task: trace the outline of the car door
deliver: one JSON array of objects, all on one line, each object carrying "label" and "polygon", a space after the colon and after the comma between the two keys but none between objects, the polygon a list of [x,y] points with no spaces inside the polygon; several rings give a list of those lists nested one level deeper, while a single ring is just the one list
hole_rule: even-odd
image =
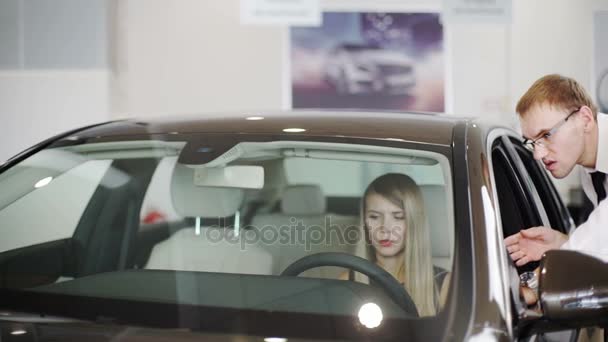
[{"label": "car door", "polygon": [[[520,230],[535,226],[547,226],[567,234],[572,227],[573,223],[564,204],[551,181],[538,162],[534,160],[531,153],[525,149],[518,138],[509,134],[503,134],[492,143],[492,163],[495,180],[503,233],[505,237],[516,233]],[[578,330],[570,330],[534,335],[524,329],[525,325],[520,316],[529,315],[535,311],[526,311],[525,305],[519,300],[519,288],[511,290],[513,304],[516,309],[513,318],[515,335],[522,340],[572,341],[578,337]],[[518,268],[511,262],[511,273],[519,273],[531,271],[538,267],[539,262],[532,262]]]}]

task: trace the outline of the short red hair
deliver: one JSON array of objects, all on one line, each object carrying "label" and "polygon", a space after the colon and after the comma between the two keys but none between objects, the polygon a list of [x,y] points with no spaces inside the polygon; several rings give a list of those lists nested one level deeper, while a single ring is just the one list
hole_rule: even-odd
[{"label": "short red hair", "polygon": [[594,118],[597,116],[597,109],[588,93],[577,81],[571,78],[556,74],[551,74],[542,77],[535,82],[526,92],[517,103],[516,111],[522,118],[533,106],[547,104],[553,107],[559,107],[571,110],[584,106],[591,108]]}]

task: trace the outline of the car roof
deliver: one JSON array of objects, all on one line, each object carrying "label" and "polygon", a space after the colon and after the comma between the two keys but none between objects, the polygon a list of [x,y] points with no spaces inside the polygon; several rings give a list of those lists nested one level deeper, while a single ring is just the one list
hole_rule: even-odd
[{"label": "car roof", "polygon": [[[135,119],[116,121],[93,127],[77,133],[78,138],[94,138],[126,135],[192,133],[217,133],[285,135],[284,128],[303,128],[307,131],[296,135],[327,137],[343,137],[398,140],[450,146],[452,144],[454,127],[459,124],[471,121],[471,119],[449,115],[423,113],[309,110],[303,111],[271,111],[206,113],[202,114],[172,116],[142,120]],[[248,117],[263,117],[263,120],[247,120]]]}]

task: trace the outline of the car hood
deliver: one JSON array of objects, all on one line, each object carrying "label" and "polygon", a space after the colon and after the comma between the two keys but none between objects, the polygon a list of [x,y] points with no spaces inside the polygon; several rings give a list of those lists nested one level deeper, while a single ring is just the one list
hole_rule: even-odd
[{"label": "car hood", "polygon": [[[7,329],[13,329],[38,331],[40,324],[49,329],[58,324],[53,334],[63,336],[57,340],[92,340],[81,334],[96,334],[108,330],[103,327],[109,324],[121,331],[125,331],[134,339],[141,335],[156,334],[165,338],[175,333],[178,340],[194,336],[213,336],[219,340],[239,340],[237,336],[248,336],[257,341],[262,337],[288,337],[290,341],[299,338],[310,340],[331,338],[350,339],[393,339],[399,336],[413,336],[412,340],[426,340],[431,337],[414,337],[426,333],[441,334],[443,324],[438,317],[431,319],[412,319],[401,311],[383,292],[364,284],[352,282],[311,278],[152,270],[132,270],[98,274],[26,290],[0,290],[0,322],[7,322]],[[366,302],[378,303],[386,317],[377,329],[364,329],[352,307],[357,307]],[[49,319],[50,315],[64,319]],[[28,313],[20,315],[12,312]]]},{"label": "car hood", "polygon": [[[209,333],[187,329],[159,329],[136,326],[123,325],[112,323],[78,322],[24,322],[17,320],[1,320],[0,321],[0,335],[7,337],[6,341],[26,341],[46,341],[50,340],[59,341],[139,341],[239,341],[246,342],[253,341],[260,342],[263,338],[272,337],[277,338],[281,336],[255,336],[240,334]],[[311,341],[302,339],[290,337],[288,341]]]}]

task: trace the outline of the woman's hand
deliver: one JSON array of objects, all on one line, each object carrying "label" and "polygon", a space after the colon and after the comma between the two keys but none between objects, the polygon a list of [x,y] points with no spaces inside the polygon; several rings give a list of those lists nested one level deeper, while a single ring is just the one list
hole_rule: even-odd
[{"label": "woman's hand", "polygon": [[547,227],[540,226],[523,230],[506,238],[505,239],[505,244],[510,256],[517,266],[521,266],[526,264],[531,261],[537,261],[541,259],[543,254],[548,250],[557,249],[566,242],[568,238],[565,234]]}]

